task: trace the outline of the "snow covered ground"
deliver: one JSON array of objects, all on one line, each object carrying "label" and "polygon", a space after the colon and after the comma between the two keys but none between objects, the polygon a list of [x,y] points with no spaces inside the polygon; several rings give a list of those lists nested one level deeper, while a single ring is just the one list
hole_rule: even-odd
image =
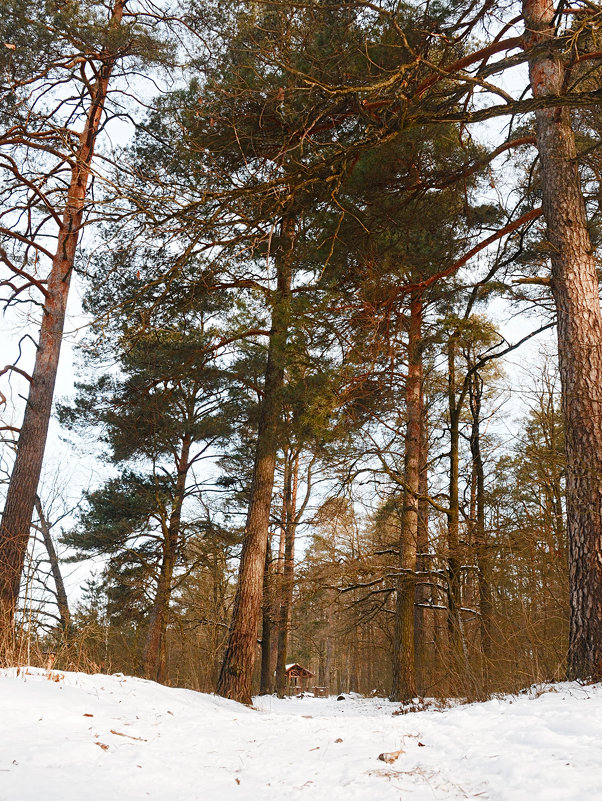
[{"label": "snow covered ground", "polygon": [[[460,799],[471,798],[520,801],[594,801],[602,798],[602,687],[562,684],[526,695],[448,709],[393,716],[397,706],[381,699],[258,699],[255,710],[219,698],[127,677],[54,672],[49,680],[43,671],[20,669],[0,673],[0,801],[135,801],[152,798],[162,801],[396,801],[403,799]],[[391,765],[378,760],[379,753],[403,751]]]}]

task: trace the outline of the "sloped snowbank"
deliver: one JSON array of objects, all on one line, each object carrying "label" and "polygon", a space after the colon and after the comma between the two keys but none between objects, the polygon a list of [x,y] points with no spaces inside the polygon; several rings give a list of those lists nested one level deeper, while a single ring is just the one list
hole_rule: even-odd
[{"label": "sloped snowbank", "polygon": [[[164,687],[139,679],[117,676],[53,673],[59,681],[49,680],[41,670],[0,673],[0,801],[136,801],[149,798],[164,801],[297,801],[397,801],[404,799],[454,799],[473,798],[520,801],[587,801],[602,798],[602,687],[560,684],[543,693],[394,717],[395,705],[381,699],[257,699],[256,711],[213,696]],[[404,750],[392,765],[377,760],[379,753]]]}]

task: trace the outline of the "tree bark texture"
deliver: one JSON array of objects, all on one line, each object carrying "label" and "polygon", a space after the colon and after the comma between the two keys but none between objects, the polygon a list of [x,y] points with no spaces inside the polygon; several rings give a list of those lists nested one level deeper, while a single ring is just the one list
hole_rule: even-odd
[{"label": "tree bark texture", "polygon": [[[37,490],[42,467],[62,341],[69,288],[80,233],[96,140],[100,127],[110,79],[115,61],[114,54],[100,54],[101,63],[91,96],[85,127],[80,135],[78,149],[73,155],[70,183],[57,239],[57,245],[47,283],[40,333],[24,416],[17,444],[17,450],[0,525],[0,647],[10,648],[14,635],[14,619]],[[126,0],[116,0],[109,25],[113,28],[120,26]]]},{"label": "tree bark texture", "polygon": [[[552,288],[556,307],[559,362],[566,436],[567,476],[567,516],[569,547],[570,620],[567,674],[570,679],[602,678],[602,319],[599,297],[599,287],[577,161],[575,141],[569,109],[558,107],[535,112],[537,144],[540,160],[542,202],[551,254]],[[555,7],[551,0],[523,0],[524,36],[525,49],[532,52],[529,65],[532,92],[535,98],[561,94],[567,73],[561,56],[545,46],[555,38]]]},{"label": "tree bark texture", "polygon": [[279,241],[276,246],[275,261],[277,272],[277,287],[273,297],[272,318],[263,396],[261,404],[249,505],[230,632],[217,686],[218,694],[246,704],[251,704],[252,679],[257,647],[257,637],[262,601],[263,577],[278,441],[278,430],[281,417],[287,337],[290,321],[292,266],[295,235],[295,224],[291,217],[282,220]]},{"label": "tree bark texture", "polygon": [[402,528],[399,545],[399,576],[397,582],[396,610],[393,655],[392,688],[390,696],[391,701],[405,702],[416,696],[414,653],[414,614],[418,528],[418,498],[420,478],[420,465],[422,406],[422,339],[421,332],[423,307],[421,293],[415,293],[411,296],[408,335],[408,366],[406,384],[406,412],[407,416],[404,459],[404,477],[406,487],[403,500]]}]

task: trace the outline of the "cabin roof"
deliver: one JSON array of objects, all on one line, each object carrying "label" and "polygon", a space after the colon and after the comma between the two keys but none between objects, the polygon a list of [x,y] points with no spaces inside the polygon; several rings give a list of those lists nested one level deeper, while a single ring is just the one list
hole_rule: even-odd
[{"label": "cabin roof", "polygon": [[314,677],[315,674],[303,667],[297,663],[291,663],[286,665],[285,672],[289,675],[296,675],[309,678]]}]

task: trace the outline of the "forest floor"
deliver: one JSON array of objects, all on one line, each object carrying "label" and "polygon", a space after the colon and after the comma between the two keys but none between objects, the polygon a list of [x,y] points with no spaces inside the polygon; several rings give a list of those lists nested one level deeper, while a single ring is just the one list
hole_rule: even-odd
[{"label": "forest floor", "polygon": [[[54,672],[23,668],[0,672],[0,801],[139,801],[398,801],[402,799],[490,799],[498,801],[588,801],[602,797],[602,687],[569,683],[533,688],[524,694],[478,703],[394,716],[399,706],[382,699],[347,696],[343,699],[260,697],[254,710],[220,698],[128,677]],[[378,759],[380,754],[402,751],[391,764]]]}]

